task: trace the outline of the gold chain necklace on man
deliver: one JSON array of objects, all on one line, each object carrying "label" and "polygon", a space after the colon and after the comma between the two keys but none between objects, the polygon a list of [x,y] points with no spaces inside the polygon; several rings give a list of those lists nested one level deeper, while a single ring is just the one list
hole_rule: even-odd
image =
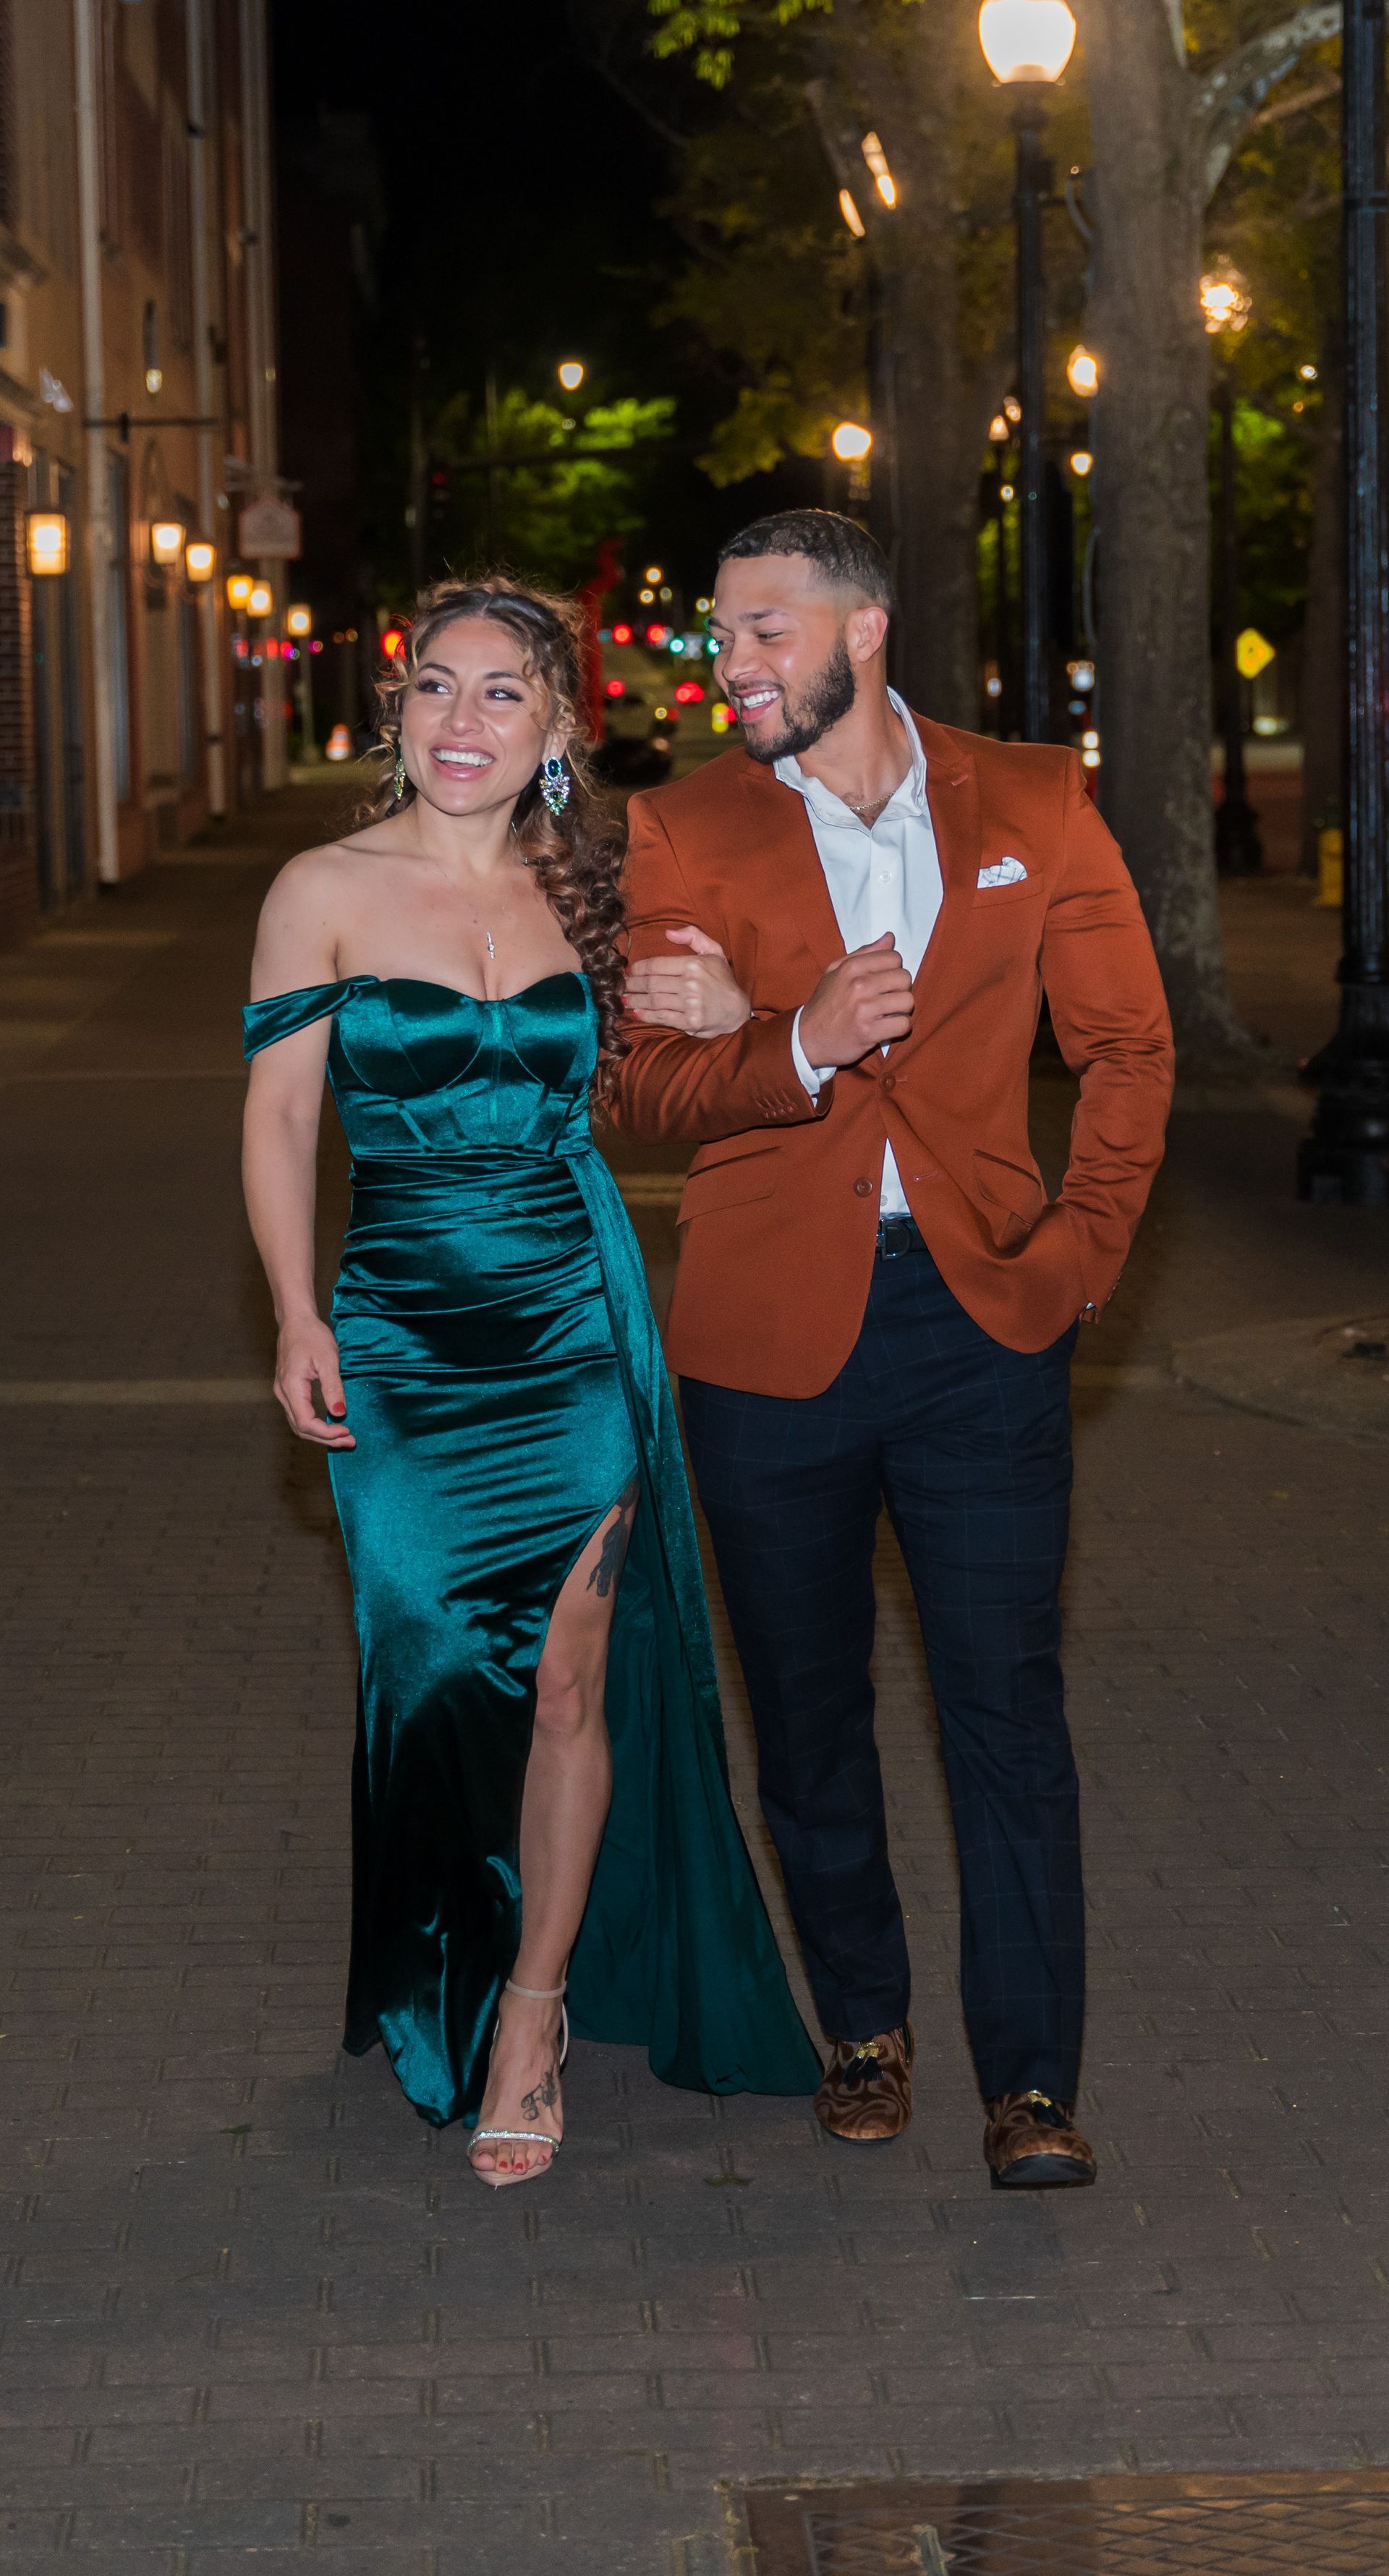
[{"label": "gold chain necklace on man", "polygon": [[850,807],[869,831],[891,798],[894,790],[875,799],[858,800],[846,794],[841,800]]}]

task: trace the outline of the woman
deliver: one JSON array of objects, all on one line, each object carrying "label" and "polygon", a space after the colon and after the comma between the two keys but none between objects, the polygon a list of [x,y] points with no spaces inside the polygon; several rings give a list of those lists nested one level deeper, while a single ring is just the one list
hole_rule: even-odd
[{"label": "woman", "polygon": [[[559,2077],[564,1988],[583,2036],[645,2043],[658,2075],[707,2090],[811,2091],[818,2078],[729,1802],[707,1617],[677,1431],[635,1242],[588,1123],[618,1060],[622,978],[617,833],[590,795],[574,745],[581,678],[577,624],[569,605],[496,578],[429,591],[382,697],[391,779],[368,828],[293,859],[274,884],[261,918],[247,1016],[246,1201],[280,1322],[276,1393],[298,1436],[326,1448],[350,1569],[362,1663],[354,1790],[354,1906],[345,2045],[356,2054],[383,2039],[406,2094],[428,2120],[473,2123],[472,2168],[494,2188],[547,2170],[563,2135]],[[312,1260],[315,1151],[325,1065],[353,1155],[353,1206],[329,1328],[316,1311]]]}]

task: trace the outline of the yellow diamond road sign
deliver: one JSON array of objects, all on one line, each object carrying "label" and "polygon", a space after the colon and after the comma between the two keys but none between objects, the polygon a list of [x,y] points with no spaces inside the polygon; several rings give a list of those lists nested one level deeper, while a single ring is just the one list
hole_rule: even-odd
[{"label": "yellow diamond road sign", "polygon": [[1243,677],[1251,680],[1257,677],[1275,657],[1276,648],[1254,628],[1248,627],[1240,633],[1236,642],[1236,657],[1238,670]]}]

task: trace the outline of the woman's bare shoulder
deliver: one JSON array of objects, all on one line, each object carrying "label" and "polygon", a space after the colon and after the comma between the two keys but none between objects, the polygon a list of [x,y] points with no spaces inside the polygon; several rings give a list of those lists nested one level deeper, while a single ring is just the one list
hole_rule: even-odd
[{"label": "woman's bare shoulder", "polygon": [[373,826],[362,832],[354,832],[298,852],[280,870],[270,886],[265,905],[265,916],[289,915],[353,894],[365,871],[365,864],[377,855],[372,843]]}]

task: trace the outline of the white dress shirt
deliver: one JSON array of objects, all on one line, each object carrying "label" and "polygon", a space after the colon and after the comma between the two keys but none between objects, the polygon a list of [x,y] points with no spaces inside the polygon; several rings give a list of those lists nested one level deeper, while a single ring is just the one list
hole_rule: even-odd
[{"label": "white dress shirt", "polygon": [[[777,780],[804,796],[818,854],[846,952],[864,947],[888,931],[911,977],[916,976],[935,927],[943,899],[942,873],[926,791],[926,760],[908,707],[889,689],[889,701],[903,724],[911,751],[911,766],[871,828],[821,782],[805,774],[792,756],[773,764]],[[890,1146],[885,1148],[879,1203],[880,1218],[905,1215],[909,1208]],[[792,1059],[805,1089],[813,1099],[836,1068],[811,1066],[800,1043],[800,1010],[792,1021]]]}]

